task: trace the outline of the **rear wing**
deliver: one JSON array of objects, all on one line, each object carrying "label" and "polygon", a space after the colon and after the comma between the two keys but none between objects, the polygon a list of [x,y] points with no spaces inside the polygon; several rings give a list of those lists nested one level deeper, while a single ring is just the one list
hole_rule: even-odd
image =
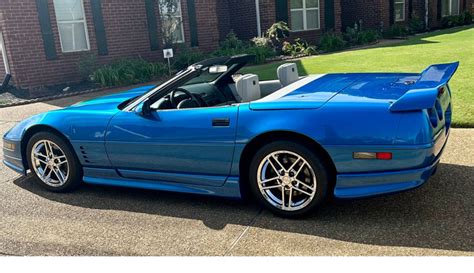
[{"label": "rear wing", "polygon": [[412,111],[433,108],[440,93],[445,90],[439,90],[443,87],[446,86],[456,71],[459,65],[459,61],[454,63],[442,64],[433,65],[424,70],[420,75],[420,78],[413,84],[411,89],[391,105],[390,111],[394,112],[407,111]]}]

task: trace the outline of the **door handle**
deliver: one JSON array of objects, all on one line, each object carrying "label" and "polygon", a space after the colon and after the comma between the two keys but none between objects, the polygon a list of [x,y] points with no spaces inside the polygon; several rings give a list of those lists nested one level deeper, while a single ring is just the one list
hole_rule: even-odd
[{"label": "door handle", "polygon": [[212,126],[215,127],[226,127],[230,126],[230,119],[228,118],[217,118],[212,120]]}]

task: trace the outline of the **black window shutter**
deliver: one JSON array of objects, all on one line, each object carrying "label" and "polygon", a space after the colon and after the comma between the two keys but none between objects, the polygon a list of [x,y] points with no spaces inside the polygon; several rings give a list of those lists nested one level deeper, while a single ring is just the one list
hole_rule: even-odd
[{"label": "black window shutter", "polygon": [[329,30],[330,29],[334,29],[335,25],[334,5],[334,0],[325,0],[325,28]]},{"label": "black window shutter", "polygon": [[394,0],[390,0],[389,2],[390,8],[389,6],[390,17],[389,15],[390,21],[390,25],[394,24],[395,22],[395,5]]},{"label": "black window shutter", "polygon": [[442,2],[443,1],[439,0],[437,2],[437,18],[439,21],[442,17]]},{"label": "black window shutter", "polygon": [[[409,0],[408,5],[408,9],[409,11],[408,18],[412,18],[413,8],[413,0]],[[420,17],[422,15],[418,14],[416,15]]]},{"label": "black window shutter", "polygon": [[51,60],[57,59],[54,37],[51,24],[49,13],[48,4],[48,0],[36,0],[37,9],[41,31],[46,58],[46,59]]},{"label": "black window shutter", "polygon": [[199,45],[198,36],[197,21],[196,14],[195,1],[193,0],[188,0],[187,2],[188,16],[189,20],[189,24],[191,40],[191,46],[197,46]]},{"label": "black window shutter", "polygon": [[101,3],[101,0],[91,0],[91,6],[95,31],[97,45],[98,47],[98,51],[99,55],[108,55],[108,49],[105,28],[103,18]]},{"label": "black window shutter", "polygon": [[276,0],[276,19],[277,23],[279,21],[288,22],[288,0]]},{"label": "black window shutter", "polygon": [[155,0],[145,0],[145,4],[147,20],[148,30],[151,50],[155,50],[159,49],[158,35],[157,24],[157,20],[155,10]]}]

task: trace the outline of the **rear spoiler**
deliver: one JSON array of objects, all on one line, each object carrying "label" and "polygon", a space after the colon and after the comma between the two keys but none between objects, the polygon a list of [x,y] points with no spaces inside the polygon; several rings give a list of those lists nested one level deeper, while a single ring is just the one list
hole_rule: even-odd
[{"label": "rear spoiler", "polygon": [[407,111],[411,111],[434,108],[434,106],[439,94],[439,89],[447,84],[455,73],[459,65],[458,61],[453,63],[432,65],[426,69],[420,74],[420,78],[411,86],[413,87],[390,106],[390,111],[394,112]]}]

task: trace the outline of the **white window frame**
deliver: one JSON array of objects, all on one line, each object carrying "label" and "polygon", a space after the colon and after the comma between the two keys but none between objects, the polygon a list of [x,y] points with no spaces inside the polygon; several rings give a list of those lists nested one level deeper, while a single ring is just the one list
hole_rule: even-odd
[{"label": "white window frame", "polygon": [[[442,17],[451,16],[459,15],[460,13],[460,8],[461,10],[460,3],[461,5],[460,0],[447,0],[448,2],[448,6],[447,11],[448,9],[448,14],[442,14]],[[457,1],[458,3],[457,8],[458,6],[458,11],[457,9],[456,13],[453,13],[452,7],[453,1]]]},{"label": "white window frame", "polygon": [[[318,0],[318,7],[312,8],[306,8],[306,0],[302,0],[302,4],[303,4],[302,8],[290,8],[290,16],[293,11],[302,11],[303,15],[303,29],[295,30],[292,29],[292,32],[308,31],[313,30],[317,30],[321,29],[321,21],[320,4],[320,0]],[[308,28],[307,25],[307,11],[311,11],[312,10],[317,10],[318,12],[318,20],[319,18],[318,27],[316,28]]]},{"label": "white window frame", "polygon": [[[53,0],[53,4],[55,11],[56,20],[58,31],[61,47],[62,52],[65,53],[88,51],[90,50],[90,45],[88,29],[84,5],[84,1],[82,0],[78,0],[81,2],[83,15],[83,19],[81,20],[75,20],[59,21],[56,12],[56,7],[54,6],[54,2]],[[65,50],[64,48],[59,25],[62,24],[73,24],[75,23],[83,23],[84,25],[85,32],[85,36],[87,48],[85,49],[80,49],[74,50],[76,49],[70,50]],[[73,38],[73,48],[75,48],[75,41]]]},{"label": "white window frame", "polygon": [[[395,22],[401,22],[405,21],[406,5],[406,0],[394,0],[394,5],[393,9]],[[396,17],[396,6],[402,4],[403,6],[402,18],[398,19]]]},{"label": "white window frame", "polygon": [[[173,18],[179,18],[180,20],[180,24],[181,34],[182,40],[177,40],[176,43],[185,43],[184,23],[184,19],[182,13],[182,5],[181,0],[177,0],[178,3],[176,4],[179,6],[179,10],[178,15],[170,16]],[[160,12],[161,14],[161,9]]]}]

